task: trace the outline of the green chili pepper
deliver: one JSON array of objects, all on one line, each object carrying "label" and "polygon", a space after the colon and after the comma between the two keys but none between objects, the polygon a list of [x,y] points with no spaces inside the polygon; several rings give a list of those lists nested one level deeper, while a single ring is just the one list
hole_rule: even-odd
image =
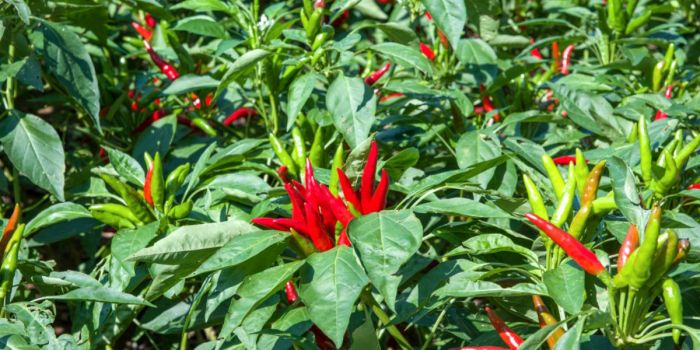
[{"label": "green chili pepper", "polygon": [[165,181],[165,186],[167,195],[169,198],[175,196],[177,192],[184,182],[186,178],[189,173],[190,167],[190,163],[186,163],[179,166],[171,172],[167,177]]},{"label": "green chili pepper", "polygon": [[650,185],[652,178],[652,153],[651,144],[647,129],[646,120],[644,116],[639,118],[638,127],[638,135],[640,147],[640,166],[643,182],[648,186]]},{"label": "green chili pepper", "polygon": [[664,189],[664,193],[676,183],[679,172],[675,162],[672,155],[668,150],[664,150],[663,154],[664,153],[666,161],[666,168],[663,176],[659,181],[659,183],[662,187]]},{"label": "green chili pepper", "polygon": [[653,69],[652,78],[652,89],[654,92],[658,92],[661,88],[662,78],[663,74],[664,62],[663,60],[657,62]]},{"label": "green chili pepper", "polygon": [[207,120],[200,117],[196,117],[192,119],[192,125],[196,126],[198,128],[206,134],[213,137],[217,136],[217,131],[211,126]]},{"label": "green chili pepper", "polygon": [[[672,324],[677,325],[683,325],[683,309],[681,292],[677,283],[672,278],[667,278],[662,285],[662,291],[664,302]],[[672,337],[675,343],[679,344],[681,332],[680,329],[674,328],[672,331]]]},{"label": "green chili pepper", "polygon": [[155,208],[162,212],[163,212],[163,208],[165,196],[165,187],[163,175],[163,167],[160,155],[157,151],[153,163],[153,172],[151,178],[151,194],[154,204]]},{"label": "green chili pepper", "polygon": [[292,238],[291,242],[293,247],[304,257],[309,256],[317,251],[314,245],[311,240],[306,237],[301,235],[293,229],[290,229],[290,233]]},{"label": "green chili pepper", "polygon": [[553,224],[557,227],[561,227],[566,221],[568,217],[572,207],[575,195],[576,187],[576,181],[575,177],[574,166],[570,163],[567,182],[564,188],[564,192],[554,212],[550,221]]},{"label": "green chili pepper", "polygon": [[298,127],[294,127],[292,131],[293,151],[291,156],[294,161],[298,167],[298,168],[303,170],[305,168],[306,160],[305,162],[306,154],[306,148],[303,136],[302,137],[301,131]]},{"label": "green chili pepper", "polygon": [[564,190],[565,184],[563,179],[556,165],[553,160],[549,155],[545,153],[541,158],[542,163],[546,171],[555,193],[558,200],[562,197]]},{"label": "green chili pepper", "polygon": [[132,188],[124,184],[114,177],[107,174],[100,174],[100,176],[105,182],[109,186],[124,200],[127,206],[136,217],[141,221],[145,223],[155,220],[148,206],[141,195],[140,195]]},{"label": "green chili pepper", "polygon": [[1,280],[0,287],[0,303],[5,304],[9,301],[6,299],[10,291],[13,284],[14,278],[17,268],[17,264],[21,239],[25,228],[25,224],[20,224],[13,233],[12,237],[7,247],[0,269],[0,276]]},{"label": "green chili pepper", "polygon": [[292,176],[298,176],[298,169],[296,164],[292,158],[282,144],[279,139],[277,139],[274,135],[270,134],[269,138],[272,148],[274,152],[277,156],[282,165],[285,165]]},{"label": "green chili pepper", "polygon": [[590,206],[596,198],[597,193],[599,185],[600,179],[604,170],[605,164],[606,163],[604,160],[597,163],[591,171],[586,181],[586,187],[583,195],[581,201],[582,206]]},{"label": "green chili pepper", "polygon": [[329,37],[330,37],[331,33],[330,31],[322,30],[322,32],[317,34],[314,39],[314,40],[310,50],[315,51],[325,43]]},{"label": "green chili pepper", "polygon": [[546,220],[548,220],[549,216],[543,198],[538,190],[536,185],[528,176],[524,174],[523,179],[527,194],[529,203],[532,209],[533,213]]},{"label": "green chili pepper", "polygon": [[657,241],[657,251],[653,263],[651,271],[651,275],[647,286],[652,287],[670,270],[677,255],[678,251],[678,242],[679,242],[677,234],[671,230],[667,230],[662,234],[660,235]]},{"label": "green chili pepper", "polygon": [[664,65],[663,70],[666,71],[670,68],[672,63],[674,59],[675,51],[675,45],[674,43],[670,43],[667,48],[664,58]]},{"label": "green chili pepper", "polygon": [[126,219],[134,224],[143,224],[133,213],[128,207],[120,204],[112,203],[104,203],[102,204],[96,204],[89,207],[90,211],[97,211],[102,212],[106,214],[111,214]]},{"label": "green chili pepper", "polygon": [[576,151],[575,174],[576,174],[576,183],[579,195],[582,198],[585,191],[586,183],[586,179],[588,178],[589,172],[588,166],[585,158],[582,151],[577,148]]},{"label": "green chili pepper", "polygon": [[680,149],[680,150],[674,159],[677,167],[682,168],[683,166],[697,148],[700,147],[700,134],[698,134],[692,141],[685,146]]},{"label": "green chili pepper", "polygon": [[605,196],[597,199],[592,202],[592,211],[594,215],[600,215],[607,212],[617,209],[617,205],[614,199],[614,192],[611,191]]},{"label": "green chili pepper", "polygon": [[627,138],[627,142],[630,143],[634,143],[636,140],[637,142],[638,134],[638,124],[636,123],[634,123],[630,132]]},{"label": "green chili pepper", "polygon": [[674,138],[674,139],[665,146],[657,159],[656,164],[657,166],[662,167],[665,165],[666,159],[666,152],[670,153],[668,154],[673,154],[674,150],[675,150],[678,143],[678,140]]},{"label": "green chili pepper", "polygon": [[652,11],[648,9],[645,9],[640,15],[634,18],[630,21],[628,23],[625,30],[625,34],[629,34],[633,32],[637,29],[644,25],[648,22],[651,17],[652,13]]},{"label": "green chili pepper", "polygon": [[668,74],[664,83],[665,87],[671,85],[675,76],[675,73],[677,69],[678,61],[674,59],[671,64],[669,68]]},{"label": "green chili pepper", "polygon": [[322,127],[318,126],[315,132],[313,141],[311,147],[310,151],[309,158],[311,162],[314,167],[320,167],[323,165],[324,155],[323,142],[324,144],[323,132]]},{"label": "green chili pepper", "polygon": [[188,216],[190,213],[193,207],[193,201],[189,200],[172,207],[168,213],[168,217],[169,216],[175,219],[181,219]]},{"label": "green chili pepper", "polygon": [[90,209],[92,217],[105,224],[113,227],[118,229],[127,228],[131,229],[136,228],[136,224],[124,216],[120,216],[113,213],[96,209],[91,207]]},{"label": "green chili pepper", "polygon": [[656,251],[657,241],[659,234],[662,211],[659,206],[655,206],[652,211],[649,221],[646,228],[643,240],[638,249],[638,253],[634,260],[632,273],[629,279],[629,284],[632,289],[637,290],[643,287],[645,283],[649,278],[651,274],[651,268]]},{"label": "green chili pepper", "polygon": [[329,189],[331,193],[335,196],[339,195],[338,194],[339,177],[338,170],[342,168],[344,159],[344,146],[342,140],[336,149],[331,167],[331,170],[329,182]]},{"label": "green chili pepper", "polygon": [[625,27],[624,19],[624,15],[622,12],[622,0],[608,0],[606,5],[608,12],[607,23],[609,28],[618,33],[622,33]]},{"label": "green chili pepper", "polygon": [[321,25],[321,21],[323,13],[323,9],[316,8],[311,14],[308,18],[307,25],[305,28],[306,33],[309,43],[312,43],[311,39],[314,39]]},{"label": "green chili pepper", "polygon": [[635,263],[637,256],[639,253],[639,248],[636,248],[628,257],[627,261],[622,268],[615,276],[613,281],[616,288],[623,288],[628,286],[633,273],[633,267]]}]

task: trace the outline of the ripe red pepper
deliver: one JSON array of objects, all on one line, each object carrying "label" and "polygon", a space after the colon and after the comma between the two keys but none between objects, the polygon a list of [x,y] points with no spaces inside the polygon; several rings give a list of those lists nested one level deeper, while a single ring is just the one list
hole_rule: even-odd
[{"label": "ripe red pepper", "polygon": [[154,168],[154,164],[151,164],[148,169],[146,175],[144,183],[143,192],[144,198],[147,203],[152,207],[154,206],[154,202],[152,197],[151,188],[152,176]]},{"label": "ripe red pepper", "polygon": [[575,261],[587,272],[592,275],[599,277],[604,282],[608,283],[610,278],[604,267],[595,254],[568,233],[560,229],[549,222],[536,215],[528,212],[525,217],[549,237],[558,245]]},{"label": "ripe red pepper", "polygon": [[700,183],[696,183],[698,184],[692,184],[688,186],[688,189],[691,190],[700,190]]},{"label": "ripe red pepper", "polygon": [[[487,114],[495,109],[492,102],[491,101],[490,97],[486,94],[486,89],[485,87],[482,83],[480,86],[480,90],[482,97],[482,105],[484,109],[484,110]],[[492,117],[493,121],[498,122],[501,120],[500,114],[499,113],[495,113]]]},{"label": "ripe red pepper", "polygon": [[394,92],[396,93],[391,93],[387,95],[381,97],[379,101],[381,102],[385,102],[392,99],[401,97],[406,96],[402,93]]},{"label": "ripe red pepper", "polygon": [[559,47],[557,41],[554,41],[551,46],[552,64],[556,71],[560,69],[560,62],[561,60]]},{"label": "ripe red pepper", "polygon": [[380,181],[376,189],[374,187],[374,183],[378,154],[376,141],[372,141],[367,160],[362,176],[359,195],[353,188],[347,176],[340,168],[338,169],[339,183],[346,199],[354,208],[354,209],[362,214],[367,214],[380,211],[384,209],[386,202],[386,198],[388,191],[388,184],[389,180],[388,175],[383,169]]},{"label": "ripe red pepper", "polygon": [[570,163],[576,164],[576,157],[574,156],[561,156],[553,158],[554,163],[558,165],[567,165]]},{"label": "ripe red pepper", "polygon": [[425,14],[426,19],[430,20],[434,19],[433,18],[430,12],[428,11],[426,11]]},{"label": "ripe red pepper", "polygon": [[247,108],[243,107],[238,109],[233,112],[223,121],[223,125],[228,126],[238,119],[248,117],[253,117],[257,116],[257,112],[255,109],[251,108]]},{"label": "ripe red pepper", "polygon": [[316,0],[313,7],[316,9],[323,9],[325,7],[325,3],[324,0]]},{"label": "ripe red pepper", "polygon": [[349,10],[345,10],[341,15],[334,20],[331,24],[334,28],[337,28],[341,26],[345,23],[346,23],[350,16],[350,12]]},{"label": "ripe red pepper", "polygon": [[432,61],[434,61],[436,56],[434,52],[431,47],[430,47],[424,43],[421,42],[419,46],[420,48],[421,53],[427,58]]},{"label": "ripe red pepper", "polygon": [[[543,57],[541,53],[538,48],[533,48],[530,52],[531,56],[537,59],[543,59]],[[530,44],[534,44],[535,43],[534,39],[530,38]]]},{"label": "ripe red pepper", "polygon": [[290,304],[292,304],[298,300],[298,294],[292,281],[288,281],[285,285],[285,292],[287,299]]},{"label": "ripe red pepper", "polygon": [[4,253],[12,235],[16,228],[18,224],[21,211],[21,208],[19,204],[16,204],[12,213],[4,229],[3,228],[3,233],[0,239],[0,259]]},{"label": "ripe red pepper", "polygon": [[137,22],[133,21],[131,23],[132,26],[142,38],[146,41],[150,41],[152,37],[152,32]]},{"label": "ripe red pepper", "polygon": [[151,29],[155,28],[156,24],[156,20],[155,19],[150,13],[146,13],[145,17],[145,21],[148,27],[153,28]]},{"label": "ripe red pepper", "polygon": [[166,61],[161,58],[153,49],[148,41],[144,40],[144,45],[152,60],[166,77],[171,80],[176,80],[180,76],[177,70],[171,65]]},{"label": "ripe red pepper", "polygon": [[[667,99],[671,99],[672,97],[673,87],[674,86],[670,85],[666,87],[666,89],[664,95]],[[655,116],[655,120],[665,119],[669,116],[667,114],[660,110],[658,110]]]},{"label": "ripe red pepper", "polygon": [[632,253],[639,245],[639,236],[638,231],[636,225],[632,224],[629,227],[626,235],[620,247],[618,255],[617,266],[617,272],[622,271],[623,267],[629,259],[629,257]]},{"label": "ripe red pepper", "polygon": [[496,330],[503,341],[508,345],[510,349],[515,350],[523,343],[523,339],[516,333],[506,325],[500,317],[488,306],[486,306],[485,310],[491,323]]},{"label": "ripe red pepper", "polygon": [[510,350],[507,348],[505,348],[493,346],[475,346],[473,347],[469,346],[467,347],[452,348],[448,350]]},{"label": "ripe red pepper", "polygon": [[382,67],[365,78],[364,81],[367,85],[371,86],[377,81],[391,68],[391,64],[387,63]]},{"label": "ripe red pepper", "polygon": [[570,61],[572,53],[575,47],[574,44],[570,44],[564,50],[561,64],[560,69],[561,74],[566,75],[570,74],[569,73]]},{"label": "ripe red pepper", "polygon": [[287,166],[281,165],[283,166],[278,167],[277,172],[278,175],[284,184],[289,182],[288,174],[288,170]]},{"label": "ripe red pepper", "polygon": [[167,112],[163,109],[156,109],[151,115],[151,117],[145,120],[135,128],[132,130],[132,134],[136,134],[140,133],[156,121],[162,118],[166,113]]}]

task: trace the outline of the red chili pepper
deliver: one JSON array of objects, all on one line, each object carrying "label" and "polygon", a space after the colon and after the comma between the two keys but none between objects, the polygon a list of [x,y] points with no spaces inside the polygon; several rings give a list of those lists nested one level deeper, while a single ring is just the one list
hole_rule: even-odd
[{"label": "red chili pepper", "polygon": [[559,71],[560,65],[560,53],[558,43],[557,41],[554,41],[551,46],[552,63],[555,69]]},{"label": "red chili pepper", "polygon": [[278,167],[277,172],[278,175],[284,184],[289,182],[288,174],[288,170],[287,166],[281,165],[283,166]]},{"label": "red chili pepper", "polygon": [[[576,157],[574,156],[559,156],[561,157],[557,157],[553,158],[554,163],[558,165],[567,165],[570,163],[576,164]],[[587,165],[589,162],[587,159],[586,161]]]},{"label": "red chili pepper", "polygon": [[622,271],[623,267],[628,260],[633,251],[639,246],[639,236],[638,231],[636,225],[632,224],[629,227],[626,235],[619,249],[617,264],[617,272]]},{"label": "red chili pepper", "polygon": [[[670,85],[666,87],[666,89],[664,95],[667,99],[671,99],[672,97],[673,87],[674,86]],[[655,116],[655,120],[665,119],[669,116],[667,114],[660,110],[658,110]]]},{"label": "red chili pepper", "polygon": [[436,56],[434,52],[431,47],[430,47],[424,43],[421,42],[419,46],[420,48],[421,53],[427,58],[432,61],[434,61]]},{"label": "red chili pepper", "polygon": [[314,8],[317,9],[321,9],[325,7],[325,3],[324,0],[316,0],[314,3]]},{"label": "red chili pepper", "polygon": [[[480,90],[482,97],[482,105],[486,113],[491,112],[495,109],[492,102],[491,101],[490,97],[486,94],[486,89],[485,87],[482,83],[480,86]],[[492,117],[492,119],[496,122],[500,122],[501,118],[499,113],[495,113]]]},{"label": "red chili pepper", "polygon": [[486,306],[485,310],[491,323],[496,330],[503,341],[508,345],[510,349],[516,349],[523,343],[523,339],[516,333],[506,325],[500,317],[488,306]]},{"label": "red chili pepper", "polygon": [[331,23],[334,28],[337,28],[341,26],[345,23],[346,23],[350,16],[350,12],[349,10],[345,10],[338,18]]},{"label": "red chili pepper", "polygon": [[376,167],[378,156],[378,151],[376,141],[373,141],[370,148],[366,164],[362,175],[360,191],[360,197],[362,209],[362,214],[366,214],[370,212],[368,207],[371,205]]},{"label": "red chili pepper", "polygon": [[292,281],[288,281],[285,285],[285,292],[287,299],[290,304],[292,304],[298,300],[298,295],[294,285]]},{"label": "red chili pepper", "polygon": [[365,83],[370,86],[371,86],[377,81],[391,68],[391,64],[387,63],[381,68],[374,72],[364,79]]},{"label": "red chili pepper", "polygon": [[133,21],[131,23],[132,26],[145,41],[150,41],[152,36],[152,32],[137,22]]},{"label": "red chili pepper", "polygon": [[449,41],[446,36],[442,31],[438,29],[437,32],[438,37],[441,43],[444,48],[449,49]]},{"label": "red chili pepper", "polygon": [[393,2],[393,0],[376,0],[377,3],[384,5],[389,4]]},{"label": "red chili pepper", "polygon": [[688,186],[688,189],[691,190],[700,190],[700,183],[696,183],[698,184],[692,184]]},{"label": "red chili pepper", "polygon": [[166,61],[161,58],[153,49],[148,41],[144,40],[144,45],[152,60],[157,66],[161,71],[163,73],[171,80],[176,80],[180,76],[177,70],[171,65]]},{"label": "red chili pepper", "polygon": [[257,116],[257,112],[255,109],[251,108],[247,108],[243,107],[236,110],[232,113],[223,121],[223,125],[228,126],[238,119],[246,117],[253,117]]},{"label": "red chili pepper", "polygon": [[145,120],[135,128],[132,132],[132,134],[136,134],[140,133],[146,129],[148,127],[165,115],[166,111],[163,109],[156,109],[151,115],[151,117]]},{"label": "red chili pepper", "polygon": [[505,348],[493,346],[473,346],[475,347],[467,346],[469,347],[464,347],[452,348],[448,350],[510,350],[507,348]]},{"label": "red chili pepper", "polygon": [[213,101],[213,95],[214,94],[210,93],[205,97],[205,105],[206,107],[210,107]]},{"label": "red chili pepper", "polygon": [[346,174],[339,167],[337,170],[339,177],[339,183],[345,197],[346,201],[350,203],[357,212],[362,212],[362,206],[357,193],[353,188],[351,183]]},{"label": "red chili pepper", "polygon": [[430,12],[428,11],[425,12],[425,16],[428,20],[432,20],[433,18]]},{"label": "red chili pepper", "polygon": [[575,47],[575,45],[574,44],[570,44],[564,49],[560,70],[561,74],[566,75],[570,74],[569,73],[570,61],[572,53]]},{"label": "red chili pepper", "polygon": [[109,162],[109,158],[107,157],[105,149],[102,147],[101,146],[98,152],[98,157],[102,160],[103,164],[108,164]]},{"label": "red chili pepper", "polygon": [[145,21],[148,27],[149,26],[151,28],[155,28],[156,24],[156,20],[155,19],[150,13],[146,13],[145,17]]},{"label": "red chili pepper", "polygon": [[10,239],[18,224],[21,211],[21,208],[19,204],[16,204],[12,213],[6,225],[0,238],[0,259],[4,253],[8,243],[9,243]]},{"label": "red chili pepper", "polygon": [[151,164],[148,169],[146,175],[144,183],[143,192],[144,198],[147,203],[152,207],[154,206],[153,198],[152,197],[151,190],[152,174],[154,169],[154,165],[152,164]]},{"label": "red chili pepper", "polygon": [[595,254],[568,233],[560,229],[544,219],[532,213],[528,213],[524,216],[549,237],[558,245],[575,261],[588,273],[602,278],[604,282],[608,282],[608,277],[604,267]]},{"label": "red chili pepper", "polygon": [[394,92],[396,93],[391,93],[387,95],[381,97],[379,101],[381,102],[385,102],[392,99],[401,97],[406,96],[402,93]]},{"label": "red chili pepper", "polygon": [[[534,47],[530,52],[531,56],[537,59],[543,59],[543,57],[540,52],[538,48]],[[534,44],[535,43],[534,39],[530,38],[530,44]]]}]

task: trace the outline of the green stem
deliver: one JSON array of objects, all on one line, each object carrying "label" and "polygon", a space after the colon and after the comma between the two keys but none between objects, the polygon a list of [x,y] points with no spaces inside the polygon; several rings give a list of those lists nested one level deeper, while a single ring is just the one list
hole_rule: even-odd
[{"label": "green stem", "polygon": [[[14,109],[15,80],[15,76],[7,78],[6,89],[6,106],[8,110]],[[13,33],[9,33],[10,41],[8,48],[8,64],[12,64],[14,59],[15,52],[15,48],[14,41],[11,39],[14,37]]]},{"label": "green stem", "polygon": [[431,328],[430,332],[422,347],[421,346],[421,350],[426,350],[429,346],[436,332],[438,327],[444,318],[446,314],[446,313],[454,301],[452,298],[439,314],[437,319]]},{"label": "green stem", "polygon": [[211,285],[211,274],[205,280],[202,285],[199,291],[195,297],[191,305],[184,322],[181,337],[180,345],[179,350],[187,350],[187,331],[191,322],[191,319],[194,313],[204,296],[208,291]]},{"label": "green stem", "polygon": [[369,290],[365,290],[363,293],[362,298],[366,304],[370,305],[374,313],[380,321],[386,328],[389,333],[397,342],[402,349],[412,349],[412,346],[410,344],[401,333],[396,326],[391,324],[390,318],[384,311],[376,301]]}]

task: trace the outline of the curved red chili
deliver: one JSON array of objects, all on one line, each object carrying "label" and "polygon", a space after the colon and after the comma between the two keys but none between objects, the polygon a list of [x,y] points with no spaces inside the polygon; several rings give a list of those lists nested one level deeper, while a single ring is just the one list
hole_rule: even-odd
[{"label": "curved red chili", "polygon": [[153,49],[148,41],[144,39],[144,45],[152,60],[161,71],[163,73],[171,80],[176,80],[180,76],[177,70],[171,65],[166,61],[159,56]]},{"label": "curved red chili", "polygon": [[[492,103],[490,98],[486,93],[486,89],[484,85],[482,85],[484,84],[480,85],[480,90],[482,97],[482,105],[486,113],[493,112],[491,111],[495,110],[493,103]],[[493,121],[498,122],[502,119],[501,118],[499,113],[495,113],[492,117]]]},{"label": "curved red chili", "polygon": [[508,345],[510,349],[517,349],[524,341],[518,334],[508,327],[502,319],[488,306],[486,306],[485,310],[491,323],[496,330],[503,341]]},{"label": "curved red chili", "polygon": [[364,80],[367,85],[371,86],[377,81],[391,68],[391,64],[387,63],[382,67],[365,78]]},{"label": "curved red chili", "polygon": [[575,45],[573,44],[569,44],[565,49],[563,53],[562,58],[560,70],[561,74],[566,75],[570,74],[569,73],[570,62],[572,53],[575,47]]},{"label": "curved red chili", "polygon": [[132,26],[143,39],[147,41],[150,41],[152,37],[152,32],[137,22],[133,21],[131,23]]}]

